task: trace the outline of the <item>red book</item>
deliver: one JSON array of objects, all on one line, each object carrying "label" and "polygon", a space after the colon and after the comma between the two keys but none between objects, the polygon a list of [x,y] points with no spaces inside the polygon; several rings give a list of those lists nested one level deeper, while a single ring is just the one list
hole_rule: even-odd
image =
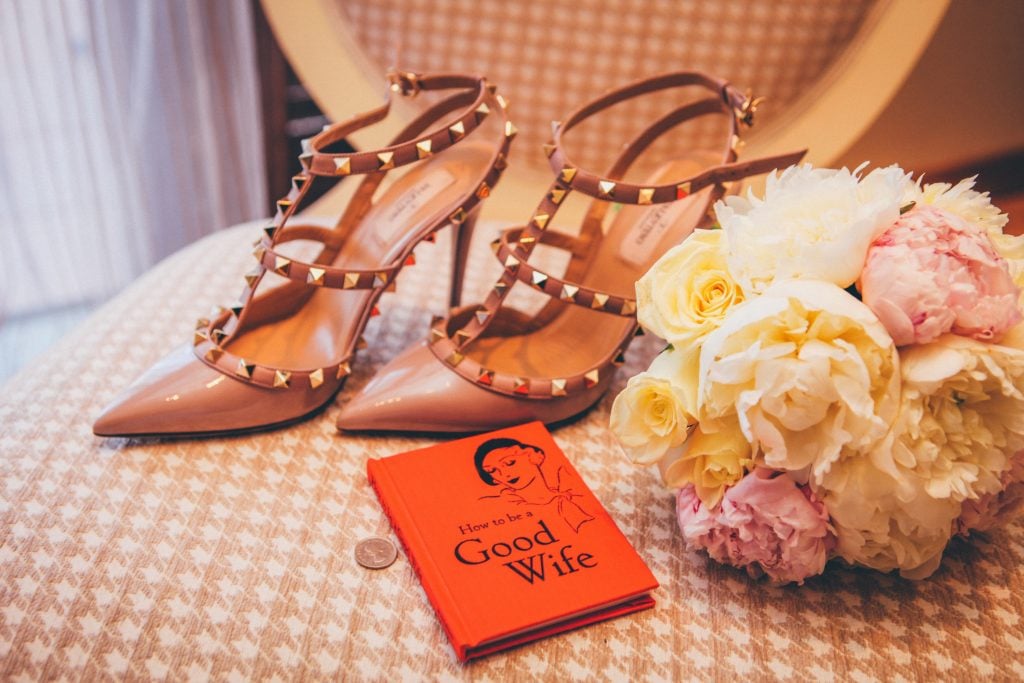
[{"label": "red book", "polygon": [[536,422],[367,462],[368,476],[460,660],[465,661],[557,633],[654,606],[650,592],[658,586],[656,579],[566,458],[543,425]]}]

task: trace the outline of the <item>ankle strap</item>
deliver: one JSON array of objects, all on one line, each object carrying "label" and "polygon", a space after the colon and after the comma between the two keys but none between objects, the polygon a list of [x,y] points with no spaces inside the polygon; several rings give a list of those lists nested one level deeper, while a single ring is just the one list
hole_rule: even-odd
[{"label": "ankle strap", "polygon": [[[387,76],[391,84],[386,102],[380,107],[329,127],[308,141],[309,150],[300,156],[300,162],[311,175],[324,176],[343,176],[388,170],[419,161],[454,145],[478,127],[492,111],[484,99],[495,90],[484,77],[452,74],[421,75],[408,72],[393,72]],[[429,108],[398,134],[389,146],[377,150],[348,153],[330,153],[323,151],[342,141],[353,132],[383,120],[390,112],[392,92],[412,98],[422,91],[436,91],[440,90],[458,90],[462,91]],[[420,134],[432,123],[445,114],[460,108],[466,108],[461,115],[427,134]]]},{"label": "ankle strap", "polygon": [[[676,72],[638,81],[610,92],[579,109],[561,123],[553,121],[553,142],[546,146],[550,166],[564,187],[601,199],[624,203],[645,205],[675,201],[707,187],[737,180],[798,162],[807,150],[736,163],[741,125],[751,126],[760,99],[742,93],[725,81],[697,72]],[[656,122],[628,145],[608,176],[600,176],[581,168],[569,159],[563,148],[562,136],[569,130],[595,114],[625,100],[661,90],[687,86],[700,86],[712,91],[716,96],[677,109]],[[659,136],[676,125],[696,117],[716,113],[730,113],[731,132],[725,163],[711,167],[694,176],[663,185],[641,186],[625,182],[618,179],[639,155]]]}]

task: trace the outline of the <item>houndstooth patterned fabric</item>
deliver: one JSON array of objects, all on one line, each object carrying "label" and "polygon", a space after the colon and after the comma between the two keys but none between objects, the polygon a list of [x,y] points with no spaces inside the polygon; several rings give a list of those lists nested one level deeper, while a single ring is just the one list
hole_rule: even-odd
[{"label": "houndstooth patterned fabric", "polygon": [[[768,3],[761,0],[577,0],[566,4],[540,0],[503,0],[497,3],[466,0],[347,0],[338,4],[363,52],[383,70],[392,65],[421,72],[473,72],[486,74],[512,103],[511,117],[521,132],[512,153],[515,161],[543,170],[548,168],[540,146],[550,138],[550,124],[607,90],[640,78],[675,70],[698,70],[725,78],[768,99],[758,112],[758,127],[785,112],[843,53],[877,4],[877,0],[774,0]],[[692,98],[696,93],[669,93],[623,104],[566,134],[565,143],[574,162],[599,173],[613,161],[620,145],[668,110],[670,102]],[[721,120],[704,118],[677,128],[653,146],[648,158],[659,159],[678,157],[680,150],[723,149],[728,138]]]},{"label": "houndstooth patterned fabric", "polygon": [[[188,680],[529,680],[846,679],[862,681],[1024,677],[1024,528],[1020,525],[955,544],[937,575],[920,583],[837,566],[802,587],[773,588],[684,550],[675,525],[672,494],[661,487],[655,473],[626,464],[606,428],[610,396],[585,418],[555,431],[555,438],[662,583],[654,609],[544,640],[464,666],[459,665],[406,558],[379,572],[362,569],[353,558],[354,545],[369,534],[395,538],[365,478],[365,461],[432,443],[426,438],[339,436],[334,427],[337,406],[293,427],[251,436],[182,441],[102,440],[91,435],[90,421],[112,396],[171,347],[190,338],[193,319],[237,293],[259,223],[215,234],[168,259],[89,319],[39,362],[11,380],[0,393],[0,672],[2,680],[159,679]],[[419,265],[402,272],[397,293],[385,295],[383,316],[374,320],[349,389],[359,388],[388,357],[425,332],[430,312],[443,306],[446,243],[418,248]],[[494,272],[483,225],[469,276],[470,288],[482,292]],[[648,363],[656,343],[648,336],[632,352],[615,388]]]}]

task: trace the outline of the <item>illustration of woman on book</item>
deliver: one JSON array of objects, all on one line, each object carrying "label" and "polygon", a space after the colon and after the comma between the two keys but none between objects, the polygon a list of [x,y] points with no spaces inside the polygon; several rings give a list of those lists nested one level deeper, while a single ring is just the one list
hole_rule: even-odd
[{"label": "illustration of woman on book", "polygon": [[577,532],[584,523],[594,519],[572,499],[582,497],[562,480],[571,477],[560,465],[554,474],[553,481],[546,476],[543,465],[547,457],[541,448],[509,438],[495,438],[482,443],[476,451],[474,460],[478,474],[483,482],[490,486],[502,485],[497,495],[482,496],[480,500],[497,499],[521,505],[552,507],[568,526]]}]

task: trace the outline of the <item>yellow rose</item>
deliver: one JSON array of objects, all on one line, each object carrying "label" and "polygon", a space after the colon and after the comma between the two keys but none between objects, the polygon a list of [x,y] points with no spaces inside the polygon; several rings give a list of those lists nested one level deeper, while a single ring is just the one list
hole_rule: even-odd
[{"label": "yellow rose", "polygon": [[721,500],[726,488],[738,482],[752,463],[750,446],[737,425],[735,429],[725,429],[712,433],[705,433],[698,427],[681,448],[677,458],[662,471],[665,484],[676,489],[688,483],[693,484],[697,495],[705,506],[713,509]]},{"label": "yellow rose", "polygon": [[656,358],[649,369],[631,378],[624,389],[616,396],[611,409],[610,428],[632,461],[638,464],[652,464],[661,459],[670,449],[683,443],[687,439],[689,425],[695,423],[699,349],[666,350]]},{"label": "yellow rose", "polygon": [[697,342],[718,326],[730,309],[744,298],[742,292],[730,275],[727,268],[722,230],[695,230],[683,243],[668,250],[636,284],[638,307],[638,320],[642,327],[675,345],[684,346]]}]

